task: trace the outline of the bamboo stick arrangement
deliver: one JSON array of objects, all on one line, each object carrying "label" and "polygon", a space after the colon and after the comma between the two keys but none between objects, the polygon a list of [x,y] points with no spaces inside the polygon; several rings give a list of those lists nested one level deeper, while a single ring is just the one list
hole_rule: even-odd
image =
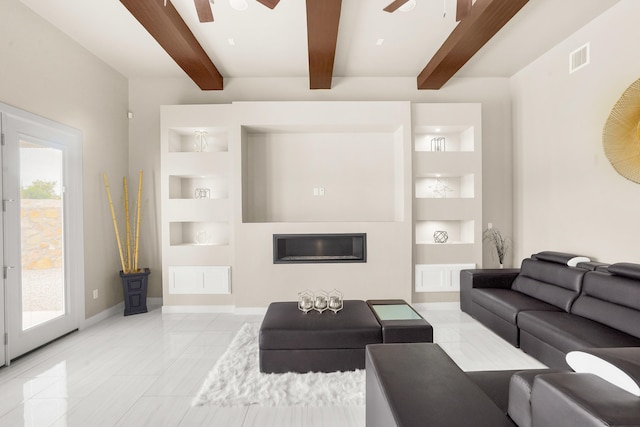
[{"label": "bamboo stick arrangement", "polygon": [[138,261],[140,230],[142,183],[143,174],[141,170],[139,173],[139,183],[136,206],[137,211],[136,213],[135,236],[132,240],[131,234],[130,215],[129,198],[127,181],[126,176],[123,180],[123,185],[125,209],[125,251],[123,251],[122,242],[120,235],[108,181],[106,173],[103,174],[104,181],[109,203],[111,215],[115,232],[123,274],[127,274],[139,272]]}]

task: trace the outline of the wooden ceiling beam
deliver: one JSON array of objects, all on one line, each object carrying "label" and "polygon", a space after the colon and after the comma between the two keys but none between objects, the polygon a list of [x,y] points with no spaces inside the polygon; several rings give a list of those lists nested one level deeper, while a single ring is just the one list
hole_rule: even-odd
[{"label": "wooden ceiling beam", "polygon": [[309,68],[310,89],[330,89],[331,85],[333,69],[335,57],[342,0],[306,0],[308,44]]},{"label": "wooden ceiling beam", "polygon": [[202,90],[223,90],[223,77],[190,30],[170,1],[164,5],[164,0],[119,0],[129,11],[145,28],[171,57]]},{"label": "wooden ceiling beam", "polygon": [[458,22],[467,17],[470,13],[472,5],[472,0],[457,0],[456,15],[456,22]]},{"label": "wooden ceiling beam", "polygon": [[439,89],[505,25],[520,10],[527,4],[528,0],[476,0],[472,7],[468,16],[461,20],[433,57],[418,76],[417,81],[418,89]]},{"label": "wooden ceiling beam", "polygon": [[214,18],[212,13],[211,4],[209,0],[194,0],[194,2],[199,20],[199,22],[204,23],[209,22],[213,22]]},{"label": "wooden ceiling beam", "polygon": [[271,9],[274,9],[278,4],[280,0],[257,0],[258,2]]}]

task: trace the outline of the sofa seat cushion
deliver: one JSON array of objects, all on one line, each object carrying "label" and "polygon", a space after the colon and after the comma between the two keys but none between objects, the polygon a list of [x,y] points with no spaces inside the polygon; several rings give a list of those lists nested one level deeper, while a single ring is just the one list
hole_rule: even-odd
[{"label": "sofa seat cushion", "polygon": [[472,301],[481,306],[505,320],[515,325],[517,317],[519,312],[528,310],[547,311],[560,311],[559,308],[516,291],[505,289],[499,289],[481,288],[471,290]]},{"label": "sofa seat cushion", "polygon": [[575,315],[563,312],[535,311],[527,311],[519,313],[517,325],[520,329],[527,332],[542,341],[565,353],[570,351],[593,347],[597,348],[606,347],[625,347],[640,346],[640,339],[588,319]]}]

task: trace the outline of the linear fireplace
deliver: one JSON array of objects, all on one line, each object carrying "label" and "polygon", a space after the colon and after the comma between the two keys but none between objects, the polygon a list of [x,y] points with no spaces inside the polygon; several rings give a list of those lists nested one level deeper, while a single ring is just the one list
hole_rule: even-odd
[{"label": "linear fireplace", "polygon": [[366,262],[366,233],[358,233],[354,234],[273,234],[273,254],[274,264],[289,263],[343,263]]}]

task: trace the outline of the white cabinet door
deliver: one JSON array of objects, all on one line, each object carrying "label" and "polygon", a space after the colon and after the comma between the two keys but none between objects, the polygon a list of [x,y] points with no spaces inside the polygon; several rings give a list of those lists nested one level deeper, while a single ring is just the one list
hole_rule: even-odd
[{"label": "white cabinet door", "polygon": [[169,273],[170,280],[169,289],[169,293],[174,294],[231,294],[230,279],[230,266],[169,266]]},{"label": "white cabinet door", "polygon": [[417,264],[415,274],[415,292],[456,292],[460,290],[460,271],[466,269],[474,269],[476,264]]}]

